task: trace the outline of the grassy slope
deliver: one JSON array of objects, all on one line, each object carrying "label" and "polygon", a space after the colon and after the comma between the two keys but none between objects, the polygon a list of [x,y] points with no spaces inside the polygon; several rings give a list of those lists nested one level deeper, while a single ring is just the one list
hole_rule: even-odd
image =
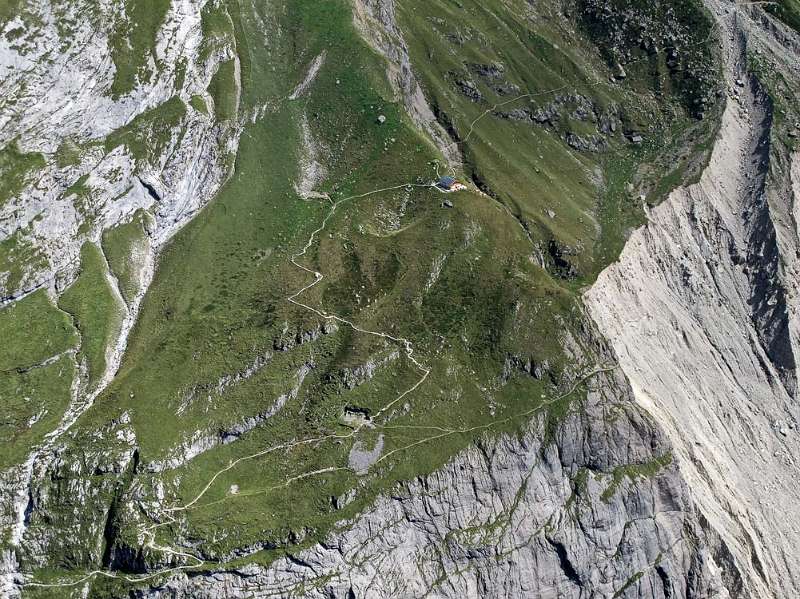
[{"label": "grassy slope", "polygon": [[218,69],[212,78],[209,84],[208,91],[214,101],[214,110],[216,118],[220,122],[230,120],[236,116],[236,97],[235,64],[233,58],[220,64]]},{"label": "grassy slope", "polygon": [[[468,174],[478,180],[530,230],[540,250],[545,252],[551,238],[574,254],[568,257],[580,278],[588,282],[619,253],[631,228],[642,222],[641,204],[633,199],[642,192],[655,204],[668,189],[656,188],[652,179],[662,176],[665,169],[675,167],[674,187],[693,169],[687,162],[698,153],[684,151],[694,138],[707,142],[714,134],[714,118],[699,123],[686,116],[678,105],[682,99],[655,95],[650,88],[655,75],[644,65],[627,66],[631,73],[625,84],[608,83],[610,71],[594,58],[598,51],[580,35],[581,25],[543,8],[543,15],[526,20],[526,2],[507,3],[467,1],[458,4],[442,1],[402,4],[401,11],[414,62],[423,78],[426,92],[460,137]],[[577,152],[562,141],[566,132],[584,133],[588,123],[562,117],[556,126],[529,126],[497,117],[493,107],[502,102],[501,111],[544,108],[559,96],[576,94],[590,98],[601,110],[617,108],[622,124],[617,134],[609,137],[610,149],[603,153]],[[506,69],[502,80],[517,85],[519,92],[499,94],[493,87],[498,82],[477,75],[471,65],[501,63]],[[459,92],[453,82],[462,79],[474,81],[484,98],[476,103]],[[633,146],[621,135],[624,130],[641,130],[646,140],[642,147]],[[597,206],[597,177],[601,174],[606,192]],[[636,172],[639,164],[653,164],[650,176]],[[486,111],[491,111],[473,127],[472,123]],[[708,34],[706,29],[698,28],[697,36]]]},{"label": "grassy slope", "polygon": [[19,291],[19,287],[23,280],[29,268],[44,268],[48,263],[44,254],[27,239],[25,235],[26,231],[18,229],[10,236],[0,242],[0,296],[10,295]]},{"label": "grassy slope", "polygon": [[[38,291],[0,311],[0,384],[0,469],[20,460],[26,451],[56,424],[69,400],[69,392],[74,372],[74,358],[69,355],[57,356],[76,346],[78,339],[68,315],[56,308],[44,291]],[[50,358],[55,358],[49,365],[39,366]]]},{"label": "grassy slope", "polygon": [[26,369],[39,363],[74,346],[77,341],[76,335],[68,316],[55,307],[44,290],[40,290],[7,307],[0,309],[0,338],[4,340],[0,347],[0,371],[8,371],[16,369]]},{"label": "grassy slope", "polygon": [[207,104],[205,100],[202,96],[197,95],[193,95],[190,99],[190,105],[196,110],[204,114],[208,115],[208,108]]},{"label": "grassy slope", "polygon": [[[227,459],[263,449],[267,444],[342,428],[338,421],[343,405],[352,403],[376,410],[420,375],[402,359],[367,385],[345,395],[333,382],[343,368],[363,361],[382,346],[373,339],[344,329],[312,345],[275,358],[267,370],[218,398],[211,391],[219,377],[242,370],[257,355],[269,349],[285,325],[301,330],[319,325],[317,319],[288,305],[284,297],[307,282],[308,276],[287,264],[287,254],[298,249],[324,213],[325,205],[298,200],[290,187],[296,171],[297,120],[301,111],[317,116],[312,128],[333,151],[332,181],[340,196],[433,175],[428,147],[407,124],[399,108],[373,92],[372,81],[382,71],[352,32],[349,13],[339,2],[295,4],[283,46],[303,48],[300,57],[290,53],[270,62],[246,61],[246,103],[287,95],[313,56],[327,48],[330,67],[321,72],[308,101],[286,104],[249,128],[242,141],[235,176],[214,204],[179,235],[163,257],[119,378],[97,411],[132,408],[144,461],[173,455],[174,440],[195,430],[230,424],[268,408],[291,384],[290,376],[306,361],[316,363],[299,399],[277,418],[234,444],[209,452],[179,471],[182,497],[190,498]],[[357,318],[360,324],[411,336],[436,365],[436,375],[420,394],[405,421],[447,422],[455,404],[464,426],[485,422],[491,411],[477,383],[460,383],[476,368],[484,379],[498,367],[486,368],[482,355],[505,356],[496,343],[502,327],[512,326],[508,314],[516,297],[525,294],[570,302],[525,256],[526,238],[500,208],[479,196],[463,195],[458,211],[443,210],[436,192],[399,192],[356,201],[344,207],[330,227],[338,236],[312,257],[331,278],[314,300]],[[323,530],[342,516],[331,511],[328,496],[344,492],[353,482],[352,475],[341,475],[270,493],[262,492],[287,474],[327,466],[331,459],[341,465],[350,447],[332,444],[323,451],[297,451],[279,459],[250,461],[217,484],[207,499],[216,500],[235,481],[242,490],[236,511],[211,507],[189,515],[196,534],[208,535],[220,526],[249,522],[218,546],[208,544],[210,552],[287,534],[306,525]],[[467,443],[472,435],[458,435],[392,462],[371,484],[359,505],[394,481],[433,469]],[[453,254],[443,272],[443,287],[425,299],[420,292],[435,258],[443,253]],[[374,216],[377,208],[396,210],[408,201],[400,232],[386,232]],[[508,402],[501,410],[519,410],[536,404],[539,392],[522,401],[507,389],[497,394]],[[400,447],[421,436],[412,432],[387,438],[387,450]],[[200,389],[198,400],[176,419],[174,414],[190,389]],[[542,329],[531,317],[519,326],[532,336]],[[444,338],[449,346],[440,358],[430,351]],[[275,64],[287,64],[291,70],[266,77]],[[543,354],[557,350],[555,338],[544,343]],[[462,248],[468,230],[476,231],[474,243]],[[252,83],[279,82],[279,88],[257,87]],[[521,388],[535,389],[539,382],[521,381]],[[476,293],[477,280],[494,283]],[[388,116],[386,126],[376,124],[377,114]],[[353,290],[361,290],[361,307]],[[133,407],[125,400],[133,394]]]},{"label": "grassy slope", "polygon": [[81,269],[77,279],[59,298],[59,308],[72,315],[81,334],[80,356],[87,361],[89,386],[94,385],[105,371],[107,365],[106,354],[118,335],[122,316],[122,308],[108,279],[108,267],[100,249],[88,241],[83,247],[81,253]]},{"label": "grassy slope", "polygon": [[[380,431],[386,436],[384,454],[398,450],[361,480],[357,500],[344,510],[334,510],[329,500],[357,483],[348,470],[282,485],[290,477],[324,467],[343,467],[352,441],[326,443],[249,460],[219,478],[196,508],[186,513],[188,536],[205,538],[204,551],[209,557],[267,540],[291,551],[290,532],[306,530],[309,543],[399,481],[430,472],[485,431],[516,430],[541,407],[553,424],[571,408],[582,391],[544,408],[541,399],[557,397],[566,380],[592,365],[573,364],[563,353],[564,336],[580,327],[581,316],[574,289],[614,257],[618,243],[602,253],[603,237],[622,239],[620,200],[597,204],[593,170],[601,168],[609,189],[623,186],[652,149],[631,150],[620,141],[604,156],[579,154],[559,140],[560,133],[489,117],[480,122],[465,149],[470,173],[487,182],[499,201],[471,192],[454,196],[455,209],[441,208],[441,196],[432,190],[382,193],[343,204],[305,260],[328,276],[305,300],[348,316],[361,325],[409,337],[432,374],[391,422],[413,428],[364,431],[360,440],[369,445]],[[277,341],[320,326],[318,318],[285,302],[288,295],[309,282],[309,276],[288,263],[329,208],[325,202],[299,200],[294,192],[303,116],[326,151],[329,174],[325,188],[334,199],[410,181],[431,179],[434,155],[387,93],[382,64],[357,38],[345,0],[292,0],[287,11],[274,6],[254,8],[230,3],[241,58],[243,112],[268,104],[263,119],[247,123],[232,179],[214,202],[177,236],[163,255],[117,380],[76,427],[76,438],[126,411],[132,418],[143,463],[176,456],[176,445],[199,429],[211,435],[266,410],[293,386],[295,373],[305,364],[314,365],[298,394],[280,414],[233,443],[211,450],[163,477],[179,503],[193,499],[213,474],[232,460],[289,440],[350,431],[339,419],[345,404],[376,411],[418,380],[419,374],[403,356],[378,370],[374,379],[352,390],[343,383],[344,370],[390,353],[398,348],[340,326],[339,331],[286,352],[273,352]],[[629,90],[588,85],[604,67],[579,58],[588,54],[557,28],[524,24],[516,3],[465,2],[462,9],[449,2],[403,3],[401,17],[427,91],[463,137],[471,121],[495,101],[485,85],[488,105],[474,105],[453,90],[449,73],[470,62],[502,61],[522,90],[544,91],[563,84],[603,102],[624,102],[635,119],[654,102]],[[528,259],[533,249],[518,221],[528,224],[536,241],[558,240],[585,249],[576,260],[584,278],[564,283]],[[505,358],[513,354],[550,367],[542,381],[526,375],[501,380]],[[322,49],[328,58],[308,96],[293,103],[284,100]],[[249,379],[216,393],[218,381],[242,371],[267,352],[275,353],[268,365]],[[446,13],[452,28],[470,33],[480,44],[452,41],[432,27],[431,13]],[[435,439],[418,425],[481,429]],[[119,516],[123,539],[133,539],[137,528]],[[176,531],[163,526],[160,541],[173,544]],[[234,483],[241,490],[236,498],[219,504]],[[628,161],[618,174],[611,170],[621,156]],[[598,233],[591,221],[604,219]],[[430,274],[441,261],[439,277]]]},{"label": "grassy slope", "polygon": [[6,0],[0,4],[0,26],[2,26],[15,17],[20,14],[23,8],[23,4],[22,0]]},{"label": "grassy slope", "polygon": [[118,279],[121,293],[126,302],[131,303],[139,289],[139,279],[143,265],[142,262],[143,254],[146,250],[147,238],[147,221],[153,217],[143,211],[138,211],[130,222],[118,226],[105,232],[103,236],[102,247],[112,271]]},{"label": "grassy slope", "polygon": [[23,460],[33,446],[42,440],[45,434],[57,426],[70,400],[70,392],[73,379],[78,373],[73,355],[66,354],[45,366],[25,371],[16,370],[0,374],[0,405],[2,409],[2,418],[0,418],[0,468],[4,469]]},{"label": "grassy slope", "polygon": [[0,149],[0,206],[20,192],[30,180],[32,174],[43,167],[45,163],[44,156],[39,153],[22,153],[15,142],[12,142]]},{"label": "grassy slope", "polygon": [[[498,10],[495,3],[468,2],[460,5],[444,2],[410,3],[403,12],[411,44],[412,58],[423,76],[427,92],[439,109],[452,117],[460,138],[468,137],[471,122],[494,105],[528,93],[537,95],[507,105],[502,109],[544,105],[557,95],[547,91],[563,87],[566,80],[575,83],[577,91],[588,91],[580,81],[584,75],[571,56],[554,46],[554,42],[522,26],[514,13]],[[589,215],[594,201],[590,175],[591,163],[587,158],[570,150],[549,130],[527,128],[489,115],[476,124],[467,144],[462,145],[469,169],[509,206],[526,224],[550,228],[567,243],[574,243],[588,233],[590,225],[579,223],[579,217]],[[488,83],[470,73],[464,65],[502,63],[506,70],[506,80],[519,86],[520,91],[504,96],[493,91]],[[485,99],[477,104],[458,93],[451,81],[457,76],[474,80]],[[545,211],[552,208],[558,211],[558,222],[549,222]],[[486,23],[485,28],[478,32],[476,23]],[[482,35],[485,43],[472,42]]]}]

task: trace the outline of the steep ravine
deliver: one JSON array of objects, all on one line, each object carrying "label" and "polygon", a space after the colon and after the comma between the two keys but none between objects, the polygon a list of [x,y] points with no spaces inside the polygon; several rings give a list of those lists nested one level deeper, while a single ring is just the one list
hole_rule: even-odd
[{"label": "steep ravine", "polygon": [[732,585],[732,595],[752,597],[796,597],[800,591],[800,570],[795,553],[800,541],[800,493],[796,483],[800,468],[799,410],[796,400],[796,358],[792,341],[798,334],[786,274],[796,270],[797,256],[785,239],[780,244],[778,205],[792,206],[798,192],[770,177],[772,106],[759,81],[746,70],[746,46],[760,35],[746,14],[713,2],[709,5],[723,26],[729,55],[727,74],[729,94],[720,132],[708,167],[697,184],[675,190],[665,202],[649,212],[648,223],[631,236],[618,262],[605,270],[585,297],[587,307],[604,335],[610,340],[638,401],[667,431],[683,474],[712,535],[720,538],[719,551],[730,554],[743,586]]}]

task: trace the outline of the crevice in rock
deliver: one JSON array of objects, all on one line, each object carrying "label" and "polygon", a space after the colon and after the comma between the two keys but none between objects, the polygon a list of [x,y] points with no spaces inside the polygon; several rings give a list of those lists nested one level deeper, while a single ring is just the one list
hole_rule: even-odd
[{"label": "crevice in rock", "polygon": [[555,276],[564,280],[571,280],[577,277],[578,273],[574,265],[564,257],[567,253],[562,245],[558,243],[555,239],[551,238],[548,243],[547,248],[547,255],[552,266],[548,270]]},{"label": "crevice in rock", "polygon": [[431,110],[437,122],[445,132],[454,145],[458,147],[463,142],[451,119],[448,115],[435,100],[430,102]]},{"label": "crevice in rock", "polygon": [[155,187],[144,180],[140,177],[136,177],[140,183],[145,189],[150,197],[157,203],[161,203],[162,199],[160,195],[155,188]]},{"label": "crevice in rock", "polygon": [[796,388],[796,360],[792,349],[789,328],[789,318],[786,291],[780,279],[781,261],[776,232],[766,194],[766,183],[769,170],[771,149],[770,136],[773,124],[773,102],[756,77],[752,76],[750,80],[751,93],[761,114],[757,115],[755,126],[756,132],[750,149],[752,169],[749,174],[753,184],[745,191],[744,217],[748,235],[748,245],[745,263],[751,289],[749,304],[752,311],[752,319],[766,353],[779,375],[789,394],[793,395]]},{"label": "crevice in rock", "polygon": [[103,548],[101,561],[103,569],[119,570],[138,574],[148,572],[141,548],[135,549],[121,542],[119,538],[120,533],[119,524],[120,507],[124,504],[126,491],[132,483],[137,472],[140,458],[138,449],[134,449],[130,464],[121,477],[114,491],[105,520],[102,536]]},{"label": "crevice in rock", "polygon": [[565,545],[552,539],[548,539],[548,541],[555,551],[558,558],[561,569],[569,580],[577,586],[581,587],[582,583],[579,575],[572,563],[570,561]]},{"label": "crevice in rock", "polygon": [[27,496],[27,502],[24,510],[23,523],[26,530],[30,525],[31,516],[34,509],[34,504],[33,489],[29,485]]},{"label": "crevice in rock", "polygon": [[[501,203],[498,196],[494,191],[477,171],[473,169],[470,174],[471,181],[480,191],[489,197]],[[515,216],[519,223],[524,226],[519,217]]]},{"label": "crevice in rock", "polygon": [[721,578],[725,588],[727,589],[731,597],[740,597],[744,591],[741,569],[736,565],[736,560],[727,545],[713,528],[703,513],[698,511],[697,515],[699,523],[701,527],[709,538],[709,546],[712,551],[712,557],[714,561],[721,569]]},{"label": "crevice in rock", "polygon": [[663,567],[659,565],[655,569],[656,573],[661,581],[663,592],[665,599],[672,599],[673,596],[672,587],[668,574]]}]

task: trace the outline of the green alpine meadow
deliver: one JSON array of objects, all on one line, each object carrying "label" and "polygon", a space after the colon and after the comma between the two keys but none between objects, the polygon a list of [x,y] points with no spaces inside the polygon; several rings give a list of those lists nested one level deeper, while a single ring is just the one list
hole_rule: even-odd
[{"label": "green alpine meadow", "polygon": [[777,599],[800,595],[800,389],[800,6],[795,0],[150,0],[0,0],[0,598],[608,599]]}]

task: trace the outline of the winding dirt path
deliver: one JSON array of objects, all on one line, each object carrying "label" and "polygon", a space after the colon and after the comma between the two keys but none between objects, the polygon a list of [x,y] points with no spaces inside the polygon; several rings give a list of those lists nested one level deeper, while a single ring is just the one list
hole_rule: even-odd
[{"label": "winding dirt path", "polygon": [[[73,587],[83,584],[98,576],[134,583],[139,583],[184,570],[201,567],[210,563],[193,554],[176,548],[158,545],[155,540],[157,529],[176,522],[176,514],[193,509],[220,504],[237,498],[263,494],[288,486],[297,481],[338,471],[350,470],[346,467],[332,466],[301,473],[288,478],[281,484],[240,494],[229,495],[217,500],[200,504],[201,500],[222,475],[232,470],[242,463],[279,451],[289,451],[299,446],[316,444],[331,440],[345,440],[354,438],[366,424],[361,424],[346,434],[333,434],[282,443],[234,460],[214,474],[196,496],[183,505],[165,508],[162,513],[164,520],[147,526],[140,531],[140,537],[146,539],[144,547],[193,562],[139,576],[130,576],[105,570],[94,570],[75,580],[55,583],[28,582],[26,586],[42,588],[54,588]],[[419,388],[427,379],[431,371],[429,366],[414,356],[414,346],[409,339],[384,332],[364,328],[338,315],[309,305],[298,298],[307,291],[320,283],[326,275],[297,261],[306,255],[319,235],[327,226],[339,207],[344,203],[378,194],[402,189],[435,187],[433,183],[423,184],[405,183],[350,196],[334,202],[319,227],[312,232],[302,249],[291,256],[290,261],[293,265],[314,277],[313,281],[286,298],[288,302],[309,311],[322,318],[349,326],[355,331],[388,340],[401,346],[408,359],[421,373],[420,378],[377,412],[375,421],[404,398]],[[380,463],[394,455],[424,444],[457,434],[467,434],[488,429],[514,419],[529,416],[572,394],[585,382],[598,374],[613,370],[615,366],[597,368],[578,378],[568,391],[553,397],[526,411],[473,427],[448,429],[441,427],[417,426],[411,425],[395,426],[380,424],[373,425],[381,430],[435,430],[437,434],[429,436],[402,447],[396,448],[380,457],[374,464]]]},{"label": "winding dirt path", "polygon": [[[161,570],[150,574],[134,577],[103,570],[95,570],[74,581],[53,583],[26,582],[25,586],[45,588],[73,587],[84,583],[98,576],[138,583],[183,570],[200,567],[209,563],[195,555],[169,547],[160,546],[155,543],[155,530],[176,521],[175,514],[200,507],[217,504],[240,497],[269,492],[306,478],[348,469],[333,466],[299,474],[286,480],[282,484],[247,493],[232,495],[204,504],[199,503],[220,477],[246,461],[254,460],[274,452],[336,439],[343,440],[354,438],[366,424],[362,424],[346,434],[331,434],[279,444],[237,459],[213,474],[201,491],[190,501],[183,505],[163,509],[164,521],[152,524],[141,530],[141,537],[147,539],[144,546],[176,557],[188,559],[194,563]],[[409,339],[395,336],[387,332],[366,329],[339,315],[309,305],[298,298],[317,285],[325,278],[324,274],[299,262],[307,254],[340,206],[348,202],[378,194],[402,189],[437,188],[434,183],[403,183],[342,198],[334,202],[319,227],[312,232],[302,249],[291,256],[290,261],[294,266],[313,276],[313,280],[288,297],[287,301],[324,319],[345,325],[357,332],[385,339],[401,346],[407,358],[421,374],[419,379],[376,413],[375,421],[403,399],[424,384],[431,372],[431,368],[415,356],[414,346]],[[579,386],[598,374],[614,370],[615,366],[605,366],[597,368],[578,378],[570,390],[547,400],[529,410],[473,427],[457,429],[440,427],[405,425],[372,425],[383,430],[403,429],[430,430],[438,433],[385,453],[374,463],[377,464],[396,454],[448,436],[486,430],[514,419],[529,416],[575,392]],[[468,143],[480,121],[499,108],[527,99],[556,93],[573,86],[563,85],[549,90],[522,94],[488,108],[473,120],[464,139],[452,143],[459,146]],[[301,83],[289,99],[300,95],[322,65],[324,53],[312,65],[308,82]],[[137,298],[136,305],[127,312],[132,326],[141,298]],[[706,44],[717,34],[717,24],[704,40],[694,45]],[[601,80],[587,82],[589,86],[611,85]],[[75,422],[71,418],[62,433]]]}]

